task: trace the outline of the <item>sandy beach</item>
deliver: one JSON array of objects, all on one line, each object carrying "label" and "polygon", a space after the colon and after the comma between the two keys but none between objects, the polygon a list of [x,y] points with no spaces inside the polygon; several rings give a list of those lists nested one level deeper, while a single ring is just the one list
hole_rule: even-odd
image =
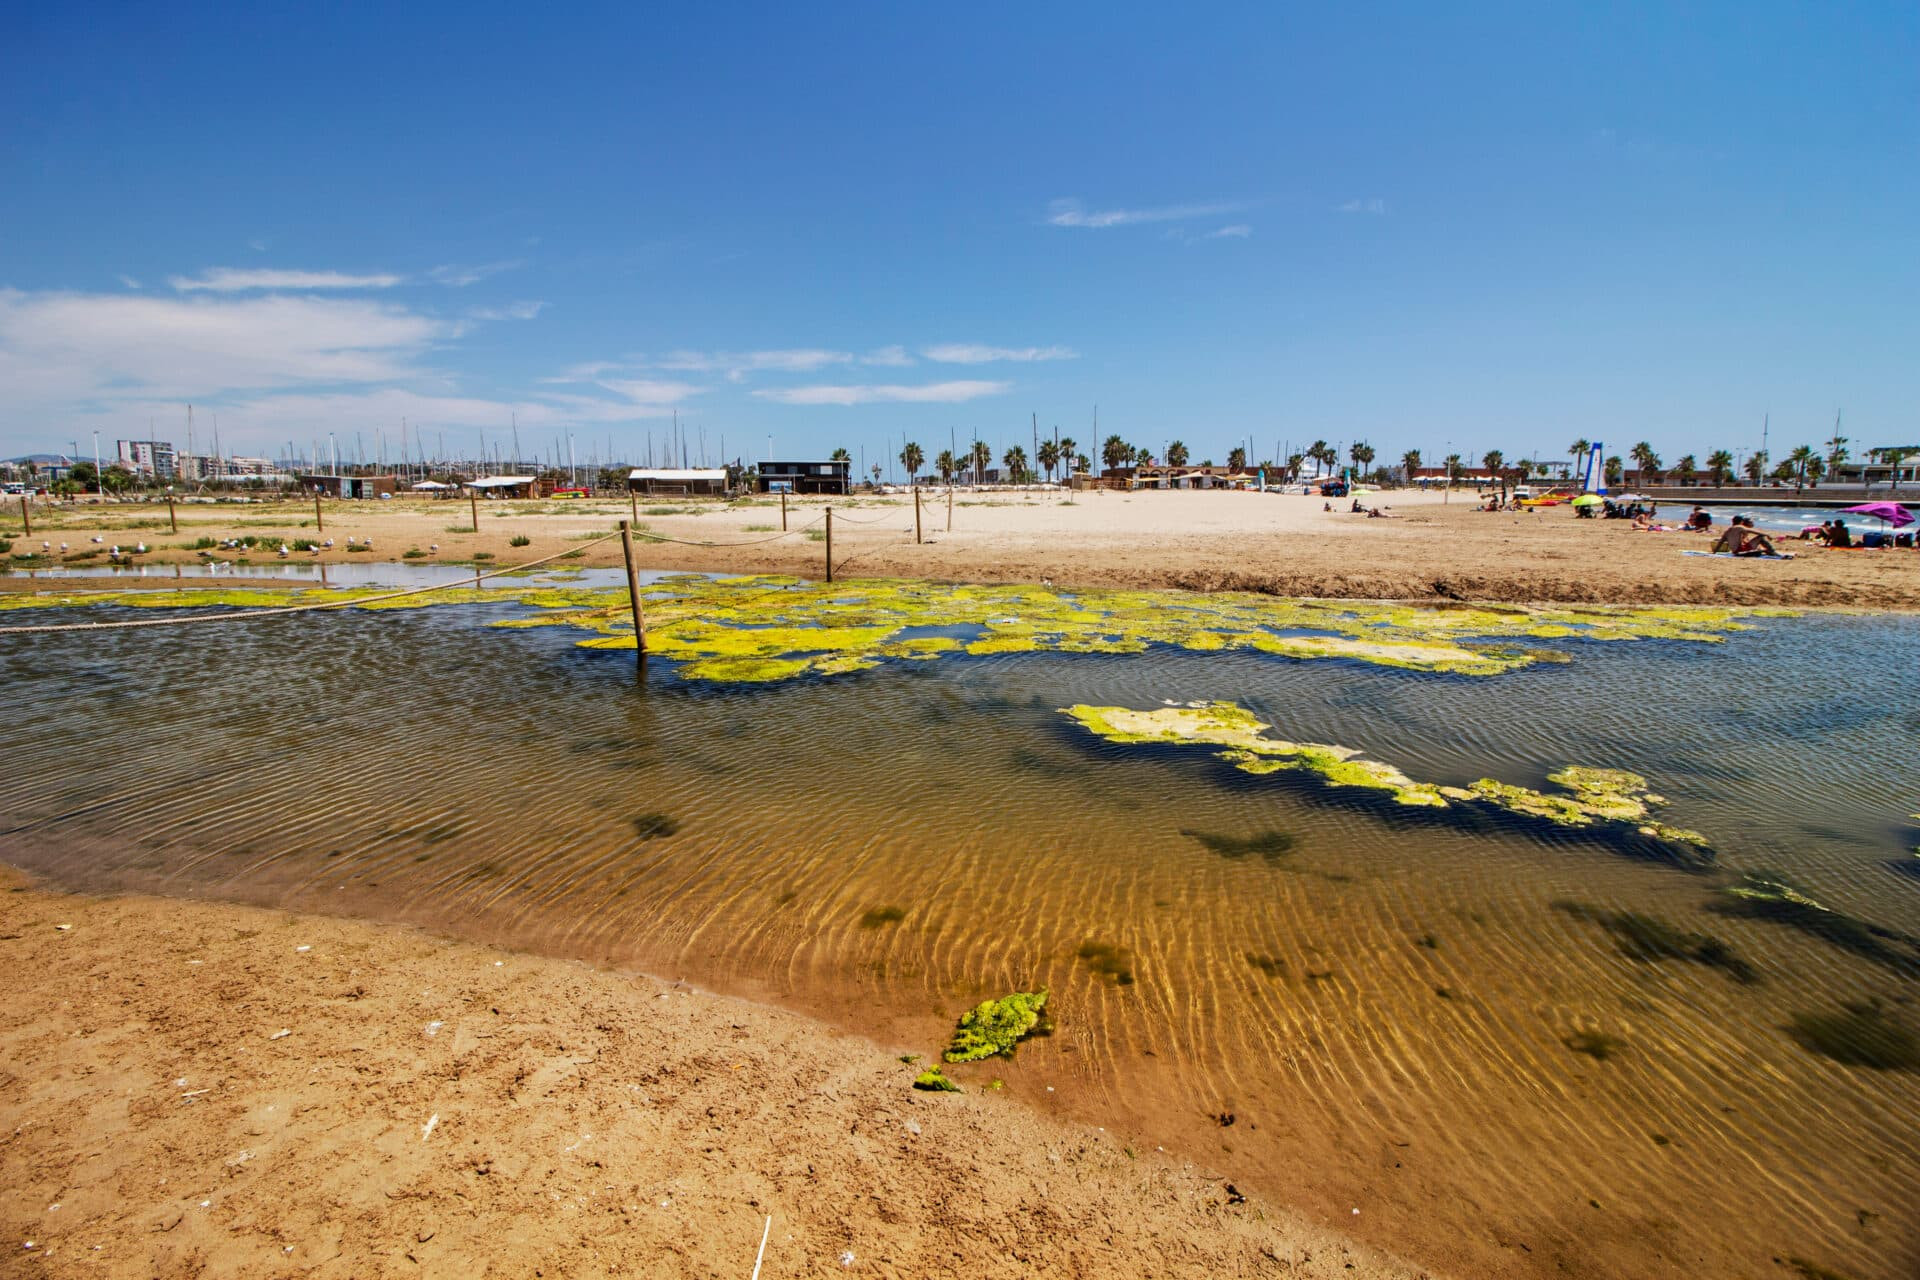
[{"label": "sandy beach", "polygon": [[[250,505],[180,505],[178,536],[168,530],[165,506],[78,504],[44,510],[32,538],[16,537],[15,555],[49,542],[44,565],[102,564],[111,544],[149,546],[136,562],[161,569],[236,558],[229,552],[192,550],[198,538],[334,539],[334,546],[293,559],[334,563],[408,559],[420,563],[470,561],[479,553],[492,568],[565,553],[634,512],[650,536],[639,548],[642,567],[720,572],[781,572],[816,578],[825,571],[825,508],[835,508],[833,555],[836,574],[992,582],[1052,582],[1072,586],[1169,587],[1338,598],[1647,604],[1740,604],[1909,610],[1920,608],[1920,562],[1911,551],[1834,550],[1794,540],[1792,561],[1750,561],[1682,555],[1709,545],[1697,534],[1636,532],[1624,521],[1579,520],[1564,506],[1530,514],[1477,511],[1471,493],[1388,492],[1364,498],[1385,503],[1397,519],[1369,519],[1315,496],[1223,492],[1092,492],[1072,496],[960,491],[949,512],[945,494],[922,501],[920,543],[914,542],[914,501],[906,496],[790,500],[784,538],[779,499],[606,502],[482,502],[476,535],[468,502],[408,500],[327,503],[319,531],[311,501]],[[562,563],[605,567],[621,563],[618,541],[596,543]],[[347,539],[372,539],[372,551],[348,551]],[[274,562],[274,551],[254,550],[250,563]],[[1677,523],[1686,508],[1676,502],[1662,512]],[[16,535],[18,510],[4,526]]]},{"label": "sandy beach", "polygon": [[1007,1097],[916,1093],[900,1053],[788,1013],[654,979],[424,936],[404,929],[229,905],[44,893],[8,872],[0,899],[0,952],[13,972],[0,1044],[0,1213],[5,1233],[0,1274],[47,1276],[748,1276],[766,1229],[765,1276],[1427,1276],[1249,1195],[1242,1203],[1220,1173],[1132,1143],[1126,1135],[1046,1119]]}]

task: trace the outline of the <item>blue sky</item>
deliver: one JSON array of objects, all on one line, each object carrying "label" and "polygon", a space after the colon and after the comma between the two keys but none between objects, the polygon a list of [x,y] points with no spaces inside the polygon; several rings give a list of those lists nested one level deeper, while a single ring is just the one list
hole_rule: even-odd
[{"label": "blue sky", "polygon": [[333,432],[396,452],[401,419],[467,453],[516,419],[528,454],[572,430],[580,452],[642,453],[676,413],[733,455],[895,454],[903,434],[935,453],[949,437],[1025,442],[1031,418],[1091,445],[1094,426],[1158,450],[1171,438],[1216,459],[1248,436],[1261,457],[1287,442],[1369,440],[1377,451],[1560,456],[1574,437],[1652,441],[1663,456],[1755,447],[1769,413],[1774,452],[1826,437],[1838,409],[1855,447],[1920,439],[1920,14],[1912,4],[1786,5],[1712,5],[1099,6],[639,6],[537,11],[521,6],[6,6],[0,24],[0,455],[148,432],[183,443],[186,403],[203,433],[217,414],[226,451],[267,452]]}]

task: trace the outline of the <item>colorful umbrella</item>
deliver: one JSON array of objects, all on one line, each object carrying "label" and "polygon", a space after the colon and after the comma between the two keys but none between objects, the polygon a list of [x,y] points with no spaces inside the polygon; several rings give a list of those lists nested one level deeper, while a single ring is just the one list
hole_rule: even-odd
[{"label": "colorful umbrella", "polygon": [[1862,504],[1844,509],[1848,513],[1873,517],[1892,524],[1895,529],[1900,528],[1915,521],[1914,515],[1900,504],[1888,501],[1881,501]]},{"label": "colorful umbrella", "polygon": [[1601,504],[1604,500],[1600,495],[1588,493],[1573,499],[1570,505],[1577,507],[1587,507]]}]

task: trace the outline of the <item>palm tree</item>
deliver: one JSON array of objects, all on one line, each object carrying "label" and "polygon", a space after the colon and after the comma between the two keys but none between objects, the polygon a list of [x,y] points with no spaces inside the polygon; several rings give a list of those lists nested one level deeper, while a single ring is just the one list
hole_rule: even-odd
[{"label": "palm tree", "polygon": [[1498,449],[1489,451],[1483,455],[1483,465],[1496,482],[1500,482],[1502,478],[1502,470],[1504,466],[1504,453]]},{"label": "palm tree", "polygon": [[1449,490],[1455,475],[1459,474],[1462,469],[1463,460],[1461,455],[1457,453],[1448,454],[1444,461],[1446,472],[1446,482]]},{"label": "palm tree", "polygon": [[1591,448],[1591,443],[1584,438],[1577,438],[1569,447],[1568,451],[1573,461],[1575,469],[1578,470],[1581,462],[1586,456]]},{"label": "palm tree", "polygon": [[1356,467],[1356,474],[1364,474],[1365,470],[1372,462],[1375,456],[1375,451],[1370,445],[1364,442],[1357,442],[1350,447],[1350,455]]},{"label": "palm tree", "polygon": [[1900,469],[1909,452],[1904,445],[1874,449],[1871,453],[1887,464],[1890,470],[1890,484],[1889,493],[1897,492]]},{"label": "palm tree", "polygon": [[1317,440],[1307,449],[1307,455],[1316,461],[1325,471],[1331,471],[1337,463],[1338,453],[1324,440]]},{"label": "palm tree", "polygon": [[1811,447],[1804,444],[1795,448],[1786,458],[1786,465],[1791,468],[1791,475],[1795,481],[1796,493],[1802,492],[1807,482],[1810,465],[1816,457]]},{"label": "palm tree", "polygon": [[[1076,469],[1074,465],[1076,457],[1077,442],[1070,437],[1061,437],[1058,442],[1058,447],[1060,463],[1064,471],[1070,473]],[[1077,469],[1083,471],[1087,469],[1086,464],[1082,463]]]},{"label": "palm tree", "polygon": [[1245,471],[1247,462],[1246,451],[1244,447],[1236,446],[1228,452],[1227,466],[1230,472]]},{"label": "palm tree", "polygon": [[840,462],[851,461],[851,456],[846,448],[842,447],[834,450],[830,456],[830,461]]},{"label": "palm tree", "polygon": [[1188,448],[1182,441],[1176,440],[1170,443],[1166,451],[1166,463],[1172,467],[1182,467],[1187,464],[1189,456]]},{"label": "palm tree", "polygon": [[1695,457],[1691,453],[1682,456],[1675,465],[1674,474],[1681,484],[1691,486],[1697,478],[1697,470]]},{"label": "palm tree", "polygon": [[914,484],[917,471],[925,464],[925,457],[922,448],[915,442],[907,442],[899,456],[900,461],[909,474],[910,487]]},{"label": "palm tree", "polygon": [[1115,434],[1109,436],[1102,445],[1102,458],[1104,466],[1108,469],[1117,469],[1129,464],[1133,455],[1133,449],[1124,442],[1120,436]]},{"label": "palm tree", "polygon": [[957,460],[951,450],[942,450],[936,459],[934,465],[944,483],[950,484],[953,476],[959,468]]},{"label": "palm tree", "polygon": [[1847,448],[1848,438],[1838,434],[1840,421],[1836,418],[1834,433],[1827,443],[1826,465],[1825,472],[1837,475],[1840,467],[1850,456]]},{"label": "palm tree", "polygon": [[1634,460],[1637,470],[1637,484],[1643,486],[1659,478],[1660,460],[1647,441],[1637,442],[1629,451],[1629,456]]},{"label": "palm tree", "polygon": [[1624,472],[1623,461],[1619,455],[1613,455],[1604,459],[1603,472],[1606,483],[1610,486],[1617,486],[1621,484]]},{"label": "palm tree", "polygon": [[1714,488],[1724,487],[1733,474],[1733,458],[1730,452],[1724,449],[1719,449],[1708,455],[1707,464]]},{"label": "palm tree", "polygon": [[1081,453],[1074,456],[1073,470],[1080,473],[1085,473],[1090,470],[1091,460],[1088,455]]},{"label": "palm tree", "polygon": [[1768,454],[1766,450],[1759,450],[1749,457],[1745,465],[1745,469],[1752,485],[1758,486],[1765,471],[1765,466],[1768,459]]},{"label": "palm tree", "polygon": [[1002,460],[1012,482],[1022,483],[1028,470],[1028,458],[1023,447],[1016,445],[1005,451]]},{"label": "palm tree", "polygon": [[873,478],[873,483],[877,487],[880,481],[882,470],[881,464],[875,463],[869,468]]},{"label": "palm tree", "polygon": [[992,461],[991,447],[977,437],[971,446],[969,458],[974,475],[975,484],[984,483],[984,472]]},{"label": "palm tree", "polygon": [[1054,471],[1061,459],[1061,452],[1055,441],[1049,438],[1041,441],[1036,452],[1037,461],[1046,474],[1048,484],[1052,483]]},{"label": "palm tree", "polygon": [[1288,455],[1286,464],[1289,481],[1297,481],[1301,467],[1305,459],[1305,454],[1296,451]]},{"label": "palm tree", "polygon": [[1414,481],[1416,472],[1420,470],[1422,463],[1421,452],[1417,449],[1410,449],[1404,453],[1401,462],[1405,482],[1411,485]]}]

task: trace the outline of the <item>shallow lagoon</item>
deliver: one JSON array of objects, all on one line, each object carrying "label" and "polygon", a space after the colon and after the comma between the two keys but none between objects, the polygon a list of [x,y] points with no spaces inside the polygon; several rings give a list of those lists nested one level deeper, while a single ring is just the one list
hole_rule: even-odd
[{"label": "shallow lagoon", "polygon": [[[1047,986],[1056,1030],[1004,1062],[950,1068],[964,1089],[1003,1078],[1010,1093],[1170,1150],[1420,1257],[1453,1257],[1462,1274],[1721,1275],[1800,1255],[1856,1277],[1908,1275],[1920,1257],[1908,1208],[1920,1191],[1920,1074],[1848,1062],[1821,1027],[1914,1027],[1920,896],[1912,671],[1920,669],[1920,626],[1905,618],[1763,619],[1719,643],[1537,641],[1572,658],[1481,677],[1243,651],[956,656],[744,687],[683,680],[670,662],[578,647],[576,629],[483,626],[530,616],[523,605],[491,603],[146,632],[0,637],[0,670],[14,699],[0,853],[64,884],[217,896],[394,919],[693,980],[790,1004],[919,1053],[937,1052],[961,1012],[985,996]],[[1421,780],[1460,788],[1484,776],[1537,789],[1568,764],[1630,769],[1666,798],[1665,819],[1710,837],[1711,867],[1665,859],[1641,843],[1481,808],[1431,813],[1289,773],[1249,776],[1207,748],[1103,742],[1060,713],[1075,704],[1155,709],[1167,701],[1236,702],[1291,740],[1352,746]],[[1802,894],[1885,937],[1741,905],[1742,873],[1789,877]]]}]

